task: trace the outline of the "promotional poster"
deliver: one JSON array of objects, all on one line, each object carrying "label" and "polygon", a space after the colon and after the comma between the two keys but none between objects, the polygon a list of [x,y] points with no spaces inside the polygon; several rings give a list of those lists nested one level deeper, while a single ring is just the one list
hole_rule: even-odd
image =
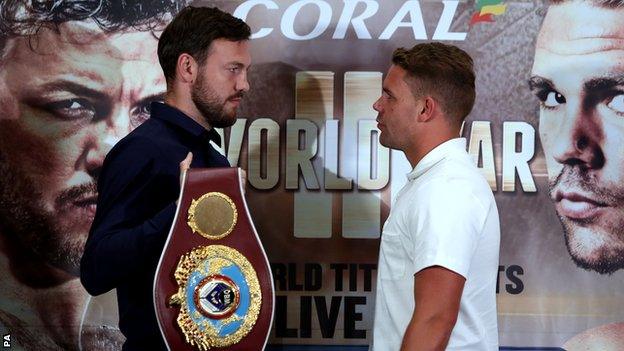
[{"label": "promotional poster", "polygon": [[[469,151],[491,187],[500,213],[501,241],[497,293],[500,348],[504,350],[616,350],[624,348],[623,272],[624,264],[624,108],[623,3],[616,1],[538,1],[250,0],[192,2],[193,6],[216,6],[246,21],[252,28],[250,90],[243,100],[236,124],[221,132],[224,152],[231,164],[247,171],[246,195],[251,214],[269,259],[275,283],[275,312],[268,350],[368,350],[372,335],[379,243],[383,224],[411,168],[403,153],[380,145],[374,108],[394,49],[434,41],[458,46],[473,56],[478,97],[461,130]],[[120,350],[124,338],[119,331],[115,292],[91,298],[79,282],[79,262],[96,206],[96,182],[104,157],[116,142],[149,117],[149,103],[162,100],[167,87],[156,54],[159,33],[178,10],[191,1],[4,1],[0,1],[0,267],[0,330],[5,348],[19,350]],[[588,207],[575,208],[568,203],[580,197]],[[568,220],[581,212],[594,214],[582,220]]]}]

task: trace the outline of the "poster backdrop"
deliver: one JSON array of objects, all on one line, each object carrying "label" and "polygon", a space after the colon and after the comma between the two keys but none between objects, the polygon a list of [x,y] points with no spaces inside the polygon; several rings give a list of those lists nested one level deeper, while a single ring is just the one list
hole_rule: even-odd
[{"label": "poster backdrop", "polygon": [[[395,195],[405,183],[410,166],[403,154],[380,146],[372,104],[379,96],[393,49],[435,40],[459,46],[474,57],[477,80],[477,101],[462,130],[470,153],[493,189],[500,213],[502,236],[497,290],[501,349],[573,349],[584,342],[597,350],[617,349],[624,336],[624,317],[621,267],[624,255],[624,193],[623,186],[624,96],[621,17],[624,10],[581,1],[554,5],[545,22],[548,2],[487,0],[469,1],[309,0],[252,0],[244,1],[199,1],[196,5],[217,6],[246,20],[253,30],[251,89],[240,109],[238,122],[223,133],[224,151],[231,163],[247,169],[247,200],[273,269],[276,291],[276,312],[270,343],[275,350],[366,350],[372,335],[375,282],[380,233]],[[77,279],[78,262],[95,206],[94,184],[105,153],[121,138],[149,116],[149,102],[161,100],[165,87],[155,51],[159,26],[183,3],[153,1],[100,2],[78,1],[38,2],[2,1],[2,56],[0,60],[0,302],[0,330],[5,348],[32,350],[80,349],[105,350],[119,348],[123,340],[117,329],[115,293],[89,299]],[[30,24],[57,23],[34,30]],[[97,24],[89,15],[100,16]]]}]

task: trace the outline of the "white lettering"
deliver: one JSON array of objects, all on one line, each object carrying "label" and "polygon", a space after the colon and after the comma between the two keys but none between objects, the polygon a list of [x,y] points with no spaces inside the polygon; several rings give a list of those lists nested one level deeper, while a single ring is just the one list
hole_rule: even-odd
[{"label": "white lettering", "polygon": [[[372,38],[364,22],[367,19],[373,16],[378,10],[379,6],[377,2],[372,0],[344,0],[345,5],[333,35],[333,39],[344,39],[350,23],[352,24],[358,39],[370,39]],[[358,17],[353,17],[356,7],[360,3],[364,3],[366,7],[364,11]]]},{"label": "white lettering", "polygon": [[452,24],[453,19],[457,9],[459,1],[443,1],[444,9],[435,31],[433,36],[433,40],[451,40],[462,41],[466,39],[467,33],[465,32],[449,32]]},{"label": "white lettering", "polygon": [[[410,27],[412,28],[415,39],[426,40],[427,36],[421,9],[420,6],[419,1],[412,0],[404,3],[402,7],[399,9],[394,17],[379,37],[380,40],[388,40],[395,32],[400,27]],[[409,14],[411,21],[407,22],[401,21]]]},{"label": "white lettering", "polygon": [[[248,181],[257,189],[261,189],[265,190],[270,189],[277,185],[279,178],[279,146],[280,128],[277,122],[268,118],[261,118],[252,122],[249,128],[248,135]],[[262,143],[266,148],[266,152],[262,152]],[[262,133],[267,133],[263,143]],[[265,177],[261,176],[265,168]],[[263,153],[267,159],[264,161]]]},{"label": "white lettering", "polygon": [[[245,2],[238,6],[234,12],[233,16],[239,18],[245,22],[249,13],[252,8],[258,5],[264,5],[267,9],[272,10],[279,9],[278,5],[273,1],[269,0],[251,0]],[[268,36],[273,30],[273,28],[262,28],[257,32],[252,34],[250,39],[256,39]]]},{"label": "white lettering", "polygon": [[[329,26],[331,22],[332,13],[332,9],[330,5],[324,1],[318,0],[300,0],[289,6],[284,13],[281,22],[281,32],[288,38],[294,40],[308,40],[316,38],[322,34]],[[314,29],[309,33],[305,35],[298,35],[294,30],[295,19],[297,15],[304,6],[310,4],[314,4],[319,8],[320,12],[319,18]]]},{"label": "white lettering", "polygon": [[[534,156],[535,138],[535,130],[531,125],[525,122],[503,122],[503,192],[510,192],[515,191],[515,176],[516,170],[520,180],[522,187],[525,192],[536,192],[535,184],[529,168],[528,163]],[[518,134],[521,139],[521,148],[520,152],[516,152],[516,137]]]}]

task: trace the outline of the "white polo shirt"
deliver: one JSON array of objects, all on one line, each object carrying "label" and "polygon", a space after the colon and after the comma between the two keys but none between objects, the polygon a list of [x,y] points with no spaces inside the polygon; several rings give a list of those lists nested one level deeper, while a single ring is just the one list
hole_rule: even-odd
[{"label": "white polo shirt", "polygon": [[414,275],[423,269],[433,266],[442,266],[463,276],[466,280],[461,299],[459,313],[446,350],[498,351],[497,315],[495,291],[498,271],[500,234],[498,211],[491,189],[465,150],[466,141],[463,137],[446,141],[428,153],[408,175],[408,182],[398,194],[383,228],[379,258],[372,351],[399,351],[403,336],[414,310]]}]

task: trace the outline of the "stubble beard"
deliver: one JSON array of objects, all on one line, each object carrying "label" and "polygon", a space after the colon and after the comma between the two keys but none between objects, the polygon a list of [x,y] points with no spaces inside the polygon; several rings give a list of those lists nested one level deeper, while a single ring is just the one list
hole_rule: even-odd
[{"label": "stubble beard", "polygon": [[[236,119],[235,111],[228,114],[225,110],[225,102],[228,100],[220,101],[218,94],[212,89],[203,77],[204,76],[199,75],[191,90],[191,98],[195,105],[209,125],[214,128],[224,128],[232,126],[235,123]],[[241,92],[239,96],[243,96]]]},{"label": "stubble beard", "polygon": [[[572,260],[577,266],[586,270],[591,270],[601,274],[611,274],[624,267],[624,228],[621,224],[624,220],[624,216],[613,221],[609,221],[603,226],[592,226],[598,221],[593,219],[585,220],[573,220],[556,212],[563,228],[565,243]],[[593,195],[594,199],[600,202],[611,204],[621,203],[624,196],[624,189],[609,189],[598,186],[596,176],[575,167],[565,166],[559,175],[549,182],[549,186],[551,198],[559,186],[574,188],[579,188]]]},{"label": "stubble beard", "polygon": [[[12,255],[22,258],[32,257],[33,259],[42,261],[77,277],[79,273],[79,265],[88,233],[71,233],[71,223],[65,223],[60,219],[62,215],[46,210],[42,200],[42,193],[38,190],[36,182],[21,171],[18,166],[12,166],[5,161],[5,159],[0,151],[0,223],[1,233],[10,244]],[[21,267],[13,267],[19,271]]]}]

